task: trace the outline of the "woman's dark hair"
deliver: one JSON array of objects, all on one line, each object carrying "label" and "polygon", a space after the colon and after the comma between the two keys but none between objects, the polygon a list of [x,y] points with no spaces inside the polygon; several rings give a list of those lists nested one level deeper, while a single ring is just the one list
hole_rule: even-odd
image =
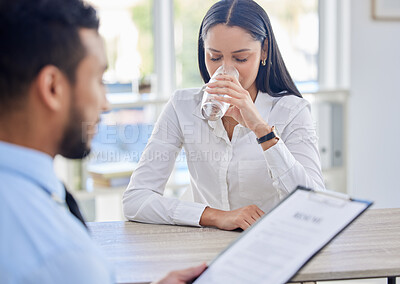
[{"label": "woman's dark hair", "polygon": [[84,58],[86,51],[80,40],[79,29],[86,28],[98,30],[99,22],[96,12],[91,6],[87,5],[81,0],[14,0],[10,1],[0,1],[0,107],[4,110],[10,104],[24,98],[27,89],[43,67],[47,65],[57,66],[67,77],[71,83],[75,83],[75,71],[80,61]]},{"label": "woman's dark hair", "polygon": [[213,5],[206,14],[201,24],[198,41],[198,60],[200,72],[203,79],[206,84],[210,79],[205,63],[204,40],[210,28],[218,24],[224,24],[231,27],[236,26],[245,29],[255,40],[260,41],[263,47],[266,38],[268,43],[268,49],[266,65],[260,64],[256,80],[256,85],[257,89],[270,95],[276,97],[288,95],[294,95],[302,97],[294,83],[285,65],[274,36],[269,18],[264,9],[255,2],[251,0],[221,0]]}]

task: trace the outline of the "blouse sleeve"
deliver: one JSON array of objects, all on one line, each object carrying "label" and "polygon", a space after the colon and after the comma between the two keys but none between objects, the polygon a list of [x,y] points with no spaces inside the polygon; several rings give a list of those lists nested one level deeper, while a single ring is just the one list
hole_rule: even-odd
[{"label": "blouse sleeve", "polygon": [[318,139],[316,133],[315,126],[311,117],[310,104],[302,99],[300,103],[285,116],[285,121],[277,119],[275,126],[281,133],[281,139],[272,147],[263,152],[268,165],[270,175],[273,181],[273,185],[282,198],[292,191],[299,185],[319,190],[325,190],[321,169],[321,166],[317,143]]},{"label": "blouse sleeve", "polygon": [[176,158],[182,148],[183,140],[183,135],[179,123],[172,98],[167,104],[159,118],[155,126],[152,134],[142,155],[137,168],[133,173],[129,184],[123,196],[123,209],[125,217],[130,220],[149,223],[187,225],[199,226],[200,217],[204,210],[206,205],[198,203],[184,201],[174,198],[163,197],[166,184],[173,169]]}]

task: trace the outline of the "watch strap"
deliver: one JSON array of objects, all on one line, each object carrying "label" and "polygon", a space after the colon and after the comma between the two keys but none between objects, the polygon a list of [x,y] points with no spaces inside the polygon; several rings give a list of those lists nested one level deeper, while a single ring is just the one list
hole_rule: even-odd
[{"label": "watch strap", "polygon": [[261,137],[256,139],[259,145],[260,144],[261,144],[274,138],[278,137],[275,132],[274,126],[272,126],[272,131],[264,136]]}]

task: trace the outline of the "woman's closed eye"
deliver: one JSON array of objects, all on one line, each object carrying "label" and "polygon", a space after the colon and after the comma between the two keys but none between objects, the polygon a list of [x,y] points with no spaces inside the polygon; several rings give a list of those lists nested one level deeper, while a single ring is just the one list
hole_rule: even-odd
[{"label": "woman's closed eye", "polygon": [[[240,62],[246,62],[247,60],[247,58],[234,58],[235,61]],[[210,58],[211,61],[215,62],[219,61],[222,57],[219,57],[215,58]]]},{"label": "woman's closed eye", "polygon": [[210,60],[214,62],[219,61],[222,57],[215,58],[211,57]]},{"label": "woman's closed eye", "polygon": [[234,59],[238,62],[246,62],[247,60],[247,58],[236,58]]}]

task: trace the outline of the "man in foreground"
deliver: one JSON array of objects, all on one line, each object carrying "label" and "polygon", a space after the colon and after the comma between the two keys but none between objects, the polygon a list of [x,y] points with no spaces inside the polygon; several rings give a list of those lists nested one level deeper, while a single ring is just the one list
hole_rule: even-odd
[{"label": "man in foreground", "polygon": [[[98,33],[99,22],[94,9],[78,0],[14,0],[0,2],[0,253],[0,283],[114,283],[114,276],[101,252],[90,238],[77,208],[73,208],[74,201],[54,174],[53,159],[57,153],[72,159],[84,158],[90,151],[90,142],[94,135],[101,112],[108,109],[102,77],[107,65],[103,43]],[[184,283],[199,275],[205,268],[204,264],[195,268],[171,273],[159,283]]]}]

